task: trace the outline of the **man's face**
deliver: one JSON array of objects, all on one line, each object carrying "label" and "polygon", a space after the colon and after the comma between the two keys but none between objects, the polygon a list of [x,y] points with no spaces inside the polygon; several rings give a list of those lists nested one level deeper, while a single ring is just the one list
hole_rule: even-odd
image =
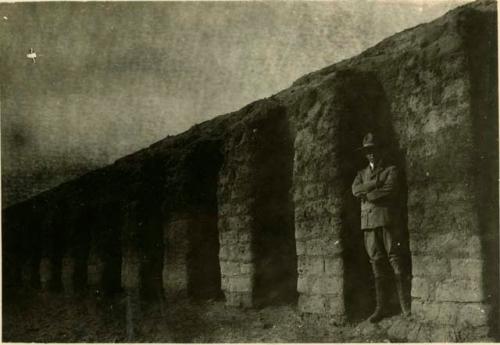
[{"label": "man's face", "polygon": [[370,163],[375,164],[378,160],[379,156],[377,150],[372,148],[373,149],[368,149],[365,154],[365,156]]}]

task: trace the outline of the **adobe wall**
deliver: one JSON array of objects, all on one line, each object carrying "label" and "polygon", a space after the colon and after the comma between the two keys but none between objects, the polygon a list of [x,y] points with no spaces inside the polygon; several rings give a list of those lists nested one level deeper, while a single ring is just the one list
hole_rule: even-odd
[{"label": "adobe wall", "polygon": [[293,158],[292,144],[285,109],[275,102],[261,101],[248,107],[248,117],[232,128],[230,137],[226,142],[225,161],[219,175],[218,203],[219,209],[220,252],[219,257],[221,263],[222,285],[228,305],[248,307],[296,299],[296,263],[295,242],[293,232],[293,208],[290,194]]},{"label": "adobe wall", "polygon": [[[337,100],[333,94],[326,100],[311,95],[327,86],[332,94],[336,92],[335,84],[342,84],[337,75],[351,71],[368,74],[379,83],[386,114],[389,118],[388,139],[394,149],[394,158],[404,173],[407,186],[404,197],[411,253],[413,312],[433,326],[408,330],[394,329],[399,335],[407,333],[409,341],[454,341],[464,338],[485,336],[498,317],[498,226],[492,219],[498,220],[498,195],[493,176],[498,177],[497,137],[497,89],[496,44],[496,14],[493,3],[484,3],[474,8],[459,10],[427,25],[396,35],[357,57],[304,77],[277,96],[290,107],[298,130],[296,142],[298,146],[296,168],[303,168],[310,181],[301,184],[295,170],[295,198],[301,202],[296,207],[306,209],[310,205],[314,219],[325,209],[341,211],[342,207],[332,205],[342,199],[329,189],[328,178],[335,173],[335,147],[339,142],[332,143],[335,131],[333,121],[335,110],[344,100]],[[323,211],[326,221],[307,224],[307,220],[297,219],[298,252],[311,260],[309,254],[332,255],[338,240],[338,226],[322,227],[329,220],[341,225],[342,216]],[[312,278],[299,285],[303,296],[303,310],[314,312],[328,309],[325,298],[336,283],[340,290],[340,279],[333,280],[323,291],[312,284]],[[321,255],[303,275],[318,274],[325,279],[331,276]],[[336,120],[352,115],[347,111],[339,112]],[[342,311],[346,306],[339,300],[335,308]],[[306,232],[318,232],[309,241]],[[355,92],[367,93],[361,84]],[[360,131],[364,122],[360,121],[355,123]],[[331,244],[321,248],[331,238]],[[306,149],[301,155],[300,145]],[[315,180],[314,175],[322,176]]]},{"label": "adobe wall", "polygon": [[390,149],[389,156],[402,172],[401,214],[412,278],[412,306],[416,322],[392,324],[388,331],[394,338],[411,341],[454,341],[483,339],[493,334],[498,317],[498,151],[498,127],[496,31],[496,3],[483,2],[455,10],[434,22],[397,34],[358,56],[305,76],[273,97],[253,103],[238,111],[195,126],[181,135],[168,138],[134,154],[4,211],[3,251],[4,293],[16,295],[22,289],[109,295],[122,291],[132,298],[154,296],[202,298],[220,298],[223,294],[229,306],[256,307],[281,303],[296,303],[300,312],[340,319],[365,317],[373,305],[372,279],[359,228],[359,205],[349,190],[356,171],[367,163],[353,153],[368,129],[376,132]]},{"label": "adobe wall", "polygon": [[301,311],[311,313],[326,313],[340,318],[362,314],[373,304],[371,289],[366,289],[371,283],[367,258],[362,245],[363,241],[359,217],[359,205],[351,194],[351,184],[356,171],[363,167],[364,161],[355,151],[367,131],[378,131],[388,138],[392,136],[389,119],[386,115],[386,103],[381,87],[372,75],[351,70],[345,70],[332,73],[313,89],[308,89],[300,98],[297,114],[301,117],[296,129],[294,170],[295,234],[297,240],[299,305]]}]

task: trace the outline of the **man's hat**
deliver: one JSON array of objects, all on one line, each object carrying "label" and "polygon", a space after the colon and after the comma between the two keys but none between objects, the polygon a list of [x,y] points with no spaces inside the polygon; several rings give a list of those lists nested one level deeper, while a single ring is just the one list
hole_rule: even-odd
[{"label": "man's hat", "polygon": [[362,147],[357,148],[356,151],[362,151],[367,149],[374,148],[378,147],[378,146],[375,139],[373,134],[370,132],[369,132],[363,137]]}]

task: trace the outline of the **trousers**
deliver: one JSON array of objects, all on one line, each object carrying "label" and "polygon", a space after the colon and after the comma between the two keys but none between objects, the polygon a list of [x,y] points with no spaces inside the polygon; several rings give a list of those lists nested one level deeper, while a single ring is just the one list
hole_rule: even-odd
[{"label": "trousers", "polygon": [[387,258],[395,274],[402,275],[402,262],[401,258],[402,250],[402,246],[399,229],[394,227],[383,226],[371,229],[363,229],[364,235],[364,242],[366,251],[369,257],[370,262],[372,265],[375,278],[380,278],[383,274],[383,270],[380,268],[384,260]]}]

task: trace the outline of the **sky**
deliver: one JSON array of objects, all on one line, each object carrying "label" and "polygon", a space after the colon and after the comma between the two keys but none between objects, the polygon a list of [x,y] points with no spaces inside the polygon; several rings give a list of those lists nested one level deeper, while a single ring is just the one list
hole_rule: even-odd
[{"label": "sky", "polygon": [[[291,85],[293,81],[305,74],[358,54],[388,36],[421,23],[427,22],[468,1],[464,0],[349,1],[293,2],[73,2],[0,3],[0,104],[3,207],[16,202],[93,169],[110,164],[115,160],[171,135],[183,132],[195,124],[238,109],[251,102],[271,95]],[[31,47],[37,54],[35,62],[27,57]]]}]

